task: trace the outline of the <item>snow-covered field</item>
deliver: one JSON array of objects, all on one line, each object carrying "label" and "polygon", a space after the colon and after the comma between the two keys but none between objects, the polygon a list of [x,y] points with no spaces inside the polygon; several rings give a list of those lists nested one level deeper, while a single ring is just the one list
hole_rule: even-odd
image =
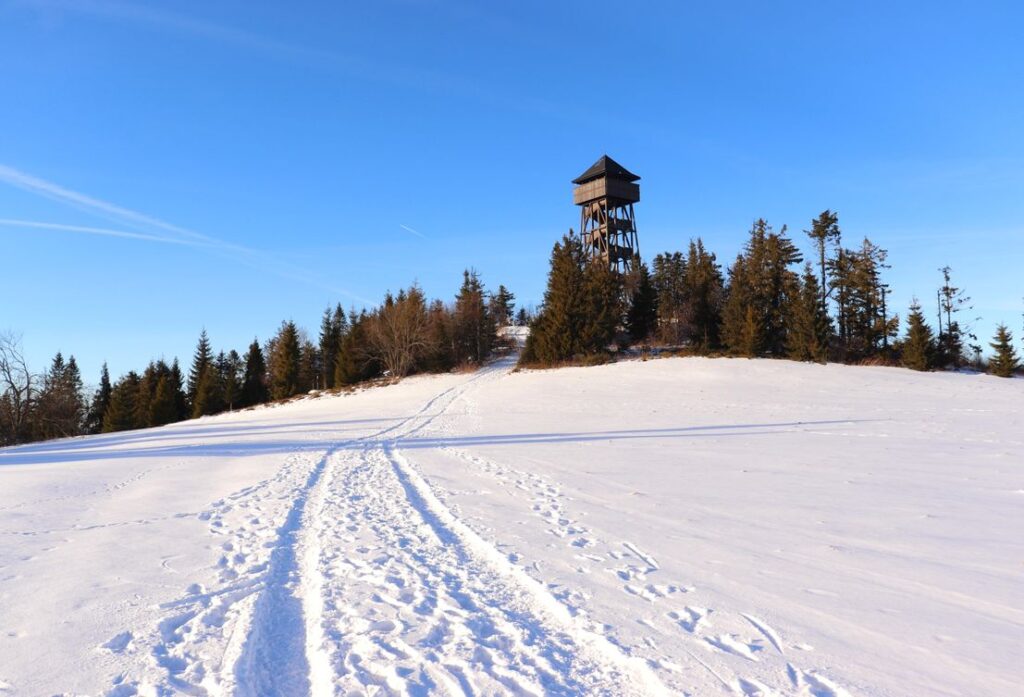
[{"label": "snow-covered field", "polygon": [[0,694],[374,695],[399,694],[994,695],[1021,694],[1024,673],[1024,380],[764,361],[667,359],[583,369],[512,373],[507,362],[470,374],[409,379],[398,385],[140,431],[0,450]]}]

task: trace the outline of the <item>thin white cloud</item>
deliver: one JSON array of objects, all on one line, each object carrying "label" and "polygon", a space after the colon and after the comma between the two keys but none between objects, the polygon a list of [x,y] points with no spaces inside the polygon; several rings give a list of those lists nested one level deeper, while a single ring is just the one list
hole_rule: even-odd
[{"label": "thin white cloud", "polygon": [[0,219],[0,226],[30,229],[39,229],[51,231],[67,232],[139,240],[190,246],[209,246],[204,243],[200,242],[143,233],[105,228],[38,221],[15,219]]},{"label": "thin white cloud", "polygon": [[[311,270],[288,263],[266,252],[232,243],[173,224],[152,216],[69,189],[0,163],[0,180],[25,191],[72,207],[134,229],[134,233],[83,226],[63,226],[63,230],[69,232],[92,232],[96,234],[167,243],[176,243],[199,248],[226,257],[251,268],[271,273],[285,279],[298,281],[372,306],[373,302],[344,289],[323,282]],[[39,223],[28,227],[56,229],[58,224]]]},{"label": "thin white cloud", "polygon": [[416,236],[421,238],[425,238],[426,236],[420,232],[408,226],[403,224],[399,224],[399,227]]},{"label": "thin white cloud", "polygon": [[425,68],[420,65],[406,65],[366,59],[358,56],[281,40],[262,34],[137,3],[128,3],[115,0],[30,0],[27,4],[41,9],[149,26],[157,30],[238,47],[282,60],[295,61],[347,74],[358,79],[382,82],[406,88],[425,89],[429,91],[457,94],[503,108],[544,115],[574,122],[585,116],[593,121],[594,116],[520,92],[512,94],[509,89],[496,89],[489,84],[460,75]]},{"label": "thin white cloud", "polygon": [[99,214],[104,218],[115,219],[132,227],[157,228],[183,237],[210,243],[215,242],[212,238],[141,213],[67,189],[56,184],[49,182],[6,165],[0,164],[0,180],[26,191],[94,213]]}]

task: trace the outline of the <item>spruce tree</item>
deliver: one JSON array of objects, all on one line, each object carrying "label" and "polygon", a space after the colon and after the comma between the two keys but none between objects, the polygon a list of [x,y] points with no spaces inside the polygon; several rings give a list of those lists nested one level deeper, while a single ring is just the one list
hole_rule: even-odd
[{"label": "spruce tree", "polygon": [[805,361],[826,362],[829,338],[831,333],[831,322],[821,302],[821,295],[817,278],[809,262],[805,266],[800,291],[794,302],[787,338],[788,356],[794,360]]},{"label": "spruce tree", "polygon": [[571,232],[553,246],[547,285],[544,296],[543,306],[531,324],[531,331],[519,362],[526,364],[534,362],[548,365],[567,360],[584,352],[581,340],[582,328],[587,321],[590,311],[584,279],[584,269],[587,261],[579,238]]},{"label": "spruce tree", "polygon": [[489,307],[490,312],[495,324],[499,327],[504,327],[512,324],[514,316],[514,305],[515,296],[503,285],[499,285],[498,290],[490,296]]},{"label": "spruce tree", "polygon": [[188,408],[187,396],[184,391],[184,382],[178,359],[174,358],[170,369],[169,378],[169,385],[174,397],[175,415],[174,421],[180,421],[186,419],[189,413]]},{"label": "spruce tree", "polygon": [[[964,328],[955,317],[962,309],[973,309],[970,305],[971,298],[967,296],[963,290],[952,285],[952,267],[946,266],[938,270],[943,274],[943,284],[938,292],[939,308],[939,333],[940,361],[943,367],[950,364],[955,369],[959,369],[964,360],[966,338],[977,340],[969,328]],[[942,326],[943,314],[945,319],[945,327]]]},{"label": "spruce tree", "polygon": [[466,269],[463,274],[463,282],[455,301],[454,312],[454,334],[456,349],[456,360],[460,363],[464,362],[479,364],[488,358],[495,342],[497,325],[485,299],[485,291],[477,271]]},{"label": "spruce tree", "polygon": [[669,345],[680,345],[688,339],[690,319],[686,282],[686,260],[680,252],[667,252],[656,255],[653,261],[653,271],[651,280],[655,293],[655,302],[657,309],[657,327],[660,341]]},{"label": "spruce tree", "polygon": [[208,369],[213,365],[213,353],[205,327],[201,332],[193,360],[192,366],[189,374],[187,391],[188,401],[193,414],[195,413],[194,406],[200,382]]},{"label": "spruce tree", "polygon": [[612,270],[598,259],[586,264],[584,274],[587,313],[581,326],[580,342],[581,352],[585,355],[593,355],[605,352],[615,339],[618,327],[622,324],[624,315],[622,277],[618,272]]},{"label": "spruce tree", "polygon": [[220,389],[221,407],[231,410],[240,405],[243,378],[242,374],[243,366],[242,360],[237,351],[232,349],[225,355],[222,351],[218,357],[217,364],[218,380]]},{"label": "spruce tree", "polygon": [[300,344],[298,382],[298,393],[305,393],[323,386],[321,381],[322,367],[320,353],[316,345],[308,340],[302,340]]},{"label": "spruce tree", "polygon": [[269,400],[269,392],[267,386],[266,365],[263,352],[257,339],[255,339],[250,345],[245,358],[244,376],[242,385],[240,406],[250,406],[264,403]]},{"label": "spruce tree", "polygon": [[1019,360],[1014,347],[1012,334],[1004,323],[997,326],[996,334],[989,346],[995,351],[989,362],[989,371],[995,376],[1007,378],[1012,377],[1020,364]]},{"label": "spruce tree", "polygon": [[269,384],[271,397],[276,400],[285,399],[297,394],[299,387],[300,354],[301,350],[298,330],[294,322],[285,320],[272,342],[272,347],[269,358]]},{"label": "spruce tree", "polygon": [[102,432],[109,432],[120,431],[143,427],[147,424],[138,424],[135,404],[139,391],[141,379],[137,373],[130,371],[113,386],[109,405],[104,417]]},{"label": "spruce tree", "polygon": [[901,347],[903,365],[914,370],[924,371],[932,369],[934,365],[935,344],[932,329],[927,325],[918,300],[914,298],[910,307],[908,318],[907,333]]},{"label": "spruce tree", "polygon": [[760,219],[752,227],[747,244],[730,269],[728,298],[723,309],[723,339],[731,352],[741,355],[760,355],[783,356],[786,352],[787,327],[793,303],[799,291],[799,276],[790,269],[791,265],[803,261],[800,253],[786,234],[786,227],[776,234],[766,220]]},{"label": "spruce tree", "polygon": [[66,363],[60,351],[55,356],[48,371],[43,376],[42,387],[35,400],[32,412],[33,429],[32,436],[37,439],[46,439],[78,435],[82,432],[85,418],[85,405],[82,393],[82,380],[75,360],[72,356]]},{"label": "spruce tree", "polygon": [[198,418],[202,416],[216,413],[219,400],[217,395],[218,389],[216,372],[213,365],[209,365],[202,373],[196,386],[196,391],[192,403],[192,418]]},{"label": "spruce tree", "polygon": [[342,338],[347,328],[345,314],[340,304],[336,304],[335,309],[327,308],[322,318],[319,338],[320,376],[319,387],[329,389],[335,387],[335,364],[340,347]]},{"label": "spruce tree", "polygon": [[353,310],[349,316],[349,329],[342,340],[335,366],[335,386],[350,386],[378,375],[377,365],[370,355],[367,334],[368,315],[364,310],[357,316]]},{"label": "spruce tree", "polygon": [[167,374],[159,377],[157,381],[154,396],[150,403],[149,426],[159,426],[177,421],[177,405],[171,376]]},{"label": "spruce tree", "polygon": [[649,270],[646,264],[637,258],[630,297],[629,307],[626,319],[626,327],[632,341],[638,343],[648,341],[655,329],[657,321],[657,298]]},{"label": "spruce tree", "polygon": [[87,432],[93,434],[100,433],[103,428],[103,418],[110,404],[112,389],[107,363],[105,361],[102,366],[100,382],[98,387],[94,394],[91,404],[87,420]]},{"label": "spruce tree", "polygon": [[838,223],[838,214],[827,209],[812,221],[812,230],[805,231],[815,245],[819,258],[820,281],[819,286],[819,298],[821,310],[827,315],[828,311],[827,302],[828,297],[827,266],[827,254],[830,243],[839,246],[841,239],[841,233]]},{"label": "spruce tree", "polygon": [[428,309],[427,328],[427,351],[423,366],[424,370],[431,372],[448,372],[454,367],[456,354],[453,336],[454,316],[441,300],[434,300]]},{"label": "spruce tree", "polygon": [[701,239],[697,237],[696,241],[691,240],[685,265],[684,290],[688,307],[687,318],[689,343],[704,352],[718,349],[721,343],[720,332],[722,309],[724,298],[724,282],[720,267],[717,263],[716,256],[706,250]]}]

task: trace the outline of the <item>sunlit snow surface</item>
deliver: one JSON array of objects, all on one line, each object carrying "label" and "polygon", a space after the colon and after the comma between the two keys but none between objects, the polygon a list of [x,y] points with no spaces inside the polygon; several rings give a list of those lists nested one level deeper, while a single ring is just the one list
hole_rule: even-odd
[{"label": "sunlit snow surface", "polygon": [[583,369],[513,373],[505,362],[472,374],[416,378],[391,386],[140,431],[0,450],[0,695],[223,695],[473,694],[1018,695],[1024,676],[1024,381],[888,369],[734,360],[667,359]]}]

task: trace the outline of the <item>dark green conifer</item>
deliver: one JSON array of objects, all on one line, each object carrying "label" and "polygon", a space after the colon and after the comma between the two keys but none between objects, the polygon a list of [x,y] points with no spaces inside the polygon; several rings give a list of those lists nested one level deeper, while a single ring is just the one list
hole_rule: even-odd
[{"label": "dark green conifer", "polygon": [[496,339],[496,323],[487,302],[483,285],[477,271],[466,269],[463,275],[463,282],[456,297],[454,309],[454,334],[457,362],[479,364],[486,360],[490,354]]},{"label": "dark green conifer", "polygon": [[258,341],[255,339],[250,345],[245,358],[245,364],[241,395],[240,406],[251,406],[264,403],[269,400],[269,392],[267,387],[266,364],[263,352]]},{"label": "dark green conifer", "polygon": [[823,362],[827,360],[828,345],[831,332],[831,322],[821,302],[821,294],[817,279],[809,262],[805,266],[800,290],[794,301],[787,336],[787,344],[788,356],[793,360]]},{"label": "dark green conifer", "polygon": [[158,378],[153,398],[150,403],[149,422],[151,426],[159,426],[177,421],[177,406],[171,377],[168,373]]},{"label": "dark green conifer", "polygon": [[934,365],[935,345],[932,329],[927,325],[918,300],[914,298],[910,307],[908,318],[907,333],[901,347],[903,365],[914,370],[924,371],[932,369]]},{"label": "dark green conifer", "polygon": [[196,391],[192,403],[192,419],[216,413],[219,404],[218,391],[218,382],[215,368],[211,363],[203,371],[196,386]]},{"label": "dark green conifer", "polygon": [[101,377],[99,385],[93,396],[87,420],[87,432],[93,434],[102,432],[103,426],[103,418],[110,404],[112,389],[107,363],[104,361],[101,371]]},{"label": "dark green conifer", "polygon": [[640,343],[647,341],[651,336],[656,328],[658,311],[657,304],[657,298],[648,267],[645,263],[637,259],[634,266],[635,270],[630,281],[631,289],[629,307],[626,319],[626,328],[633,342]]},{"label": "dark green conifer", "polygon": [[102,431],[107,432],[120,431],[143,427],[147,424],[138,424],[135,403],[139,390],[141,379],[137,373],[130,371],[113,386],[109,405],[105,414]]},{"label": "dark green conifer", "polygon": [[489,309],[496,326],[500,327],[504,327],[512,324],[514,317],[515,299],[515,295],[508,290],[504,285],[499,285],[498,290],[490,296]]},{"label": "dark green conifer", "polygon": [[827,255],[830,244],[838,246],[841,242],[841,233],[838,223],[838,214],[827,209],[812,221],[812,229],[805,231],[814,243],[819,259],[820,282],[819,287],[819,301],[822,312],[827,316],[828,312],[827,300],[829,293],[827,278]]},{"label": "dark green conifer", "polygon": [[717,349],[721,346],[720,328],[722,320],[722,304],[724,300],[724,280],[715,255],[706,250],[701,239],[697,237],[696,241],[691,241],[685,265],[684,288],[688,309],[686,314],[688,339],[693,346],[704,352]]},{"label": "dark green conifer", "polygon": [[213,363],[213,353],[205,327],[201,332],[193,360],[188,380],[187,396],[193,415],[195,411],[194,406],[200,382],[203,376]]},{"label": "dark green conifer", "polygon": [[174,397],[175,415],[174,421],[180,421],[189,417],[187,397],[184,391],[184,382],[178,359],[174,357],[169,374],[169,385]]},{"label": "dark green conifer", "polygon": [[272,342],[272,347],[269,358],[269,384],[271,397],[276,400],[289,398],[299,392],[300,347],[300,340],[298,330],[294,322],[285,320]]},{"label": "dark green conifer", "polygon": [[579,238],[571,232],[554,245],[551,256],[549,275],[543,305],[531,324],[531,331],[519,362],[526,364],[530,363],[551,364],[567,360],[584,353],[581,339],[583,327],[588,320],[590,310],[587,306],[588,301],[584,270],[587,261]]},{"label": "dark green conifer", "polygon": [[1014,347],[1012,334],[1004,324],[1000,324],[997,328],[996,334],[989,346],[995,351],[989,362],[989,371],[994,375],[1006,378],[1012,377],[1020,364],[1019,360]]}]

